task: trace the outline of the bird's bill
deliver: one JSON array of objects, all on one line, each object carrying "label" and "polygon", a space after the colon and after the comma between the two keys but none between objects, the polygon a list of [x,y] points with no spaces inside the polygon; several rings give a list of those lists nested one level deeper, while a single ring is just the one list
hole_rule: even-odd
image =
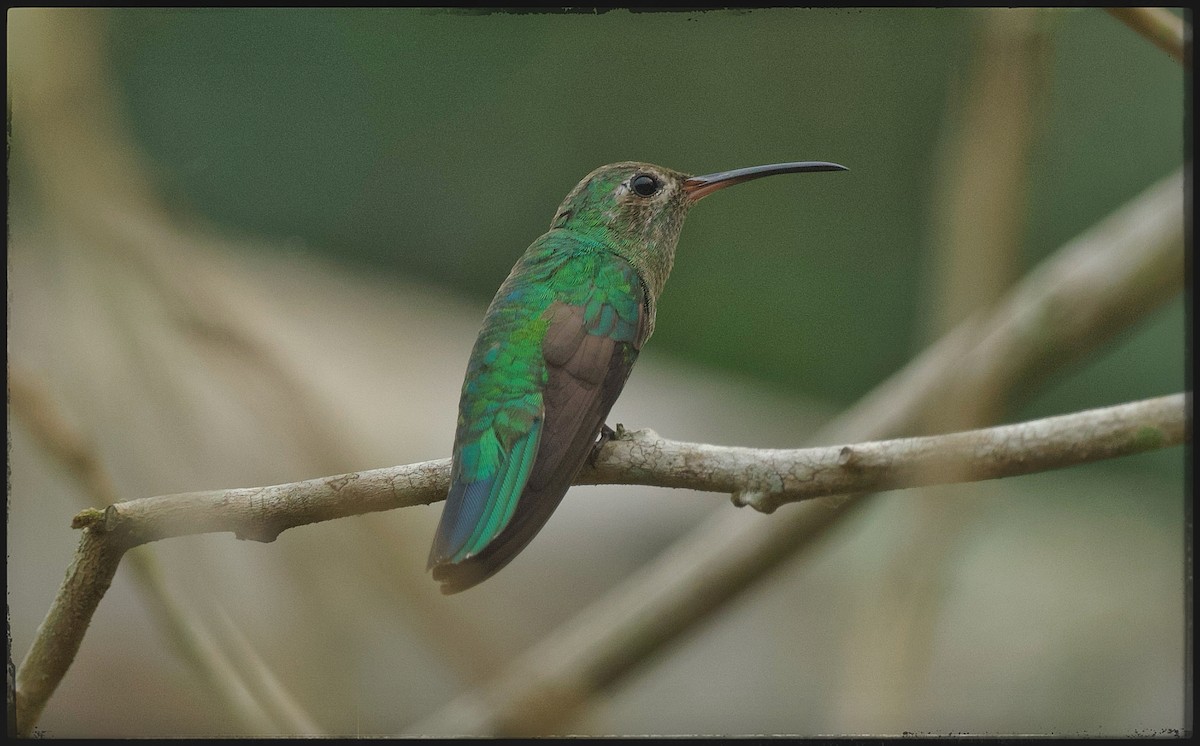
[{"label": "bird's bill", "polygon": [[693,203],[713,192],[726,187],[762,177],[779,174],[827,171],[844,171],[848,168],[835,163],[816,161],[805,161],[757,166],[691,177],[684,181],[683,189]]}]

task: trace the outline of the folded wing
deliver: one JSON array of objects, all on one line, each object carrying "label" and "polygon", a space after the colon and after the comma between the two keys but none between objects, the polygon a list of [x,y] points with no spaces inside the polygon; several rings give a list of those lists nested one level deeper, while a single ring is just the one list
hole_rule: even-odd
[{"label": "folded wing", "polygon": [[[468,373],[460,417],[451,487],[429,563],[445,594],[467,589],[494,574],[520,552],[546,523],[587,458],[611,408],[623,388],[646,333],[645,289],[630,265],[615,257],[597,267],[591,280],[550,303],[540,318],[546,322],[537,362],[537,391],[479,407],[469,404],[471,382],[487,379],[487,354],[480,356],[485,364]],[[470,428],[470,413],[483,414],[488,427]],[[497,350],[491,365],[504,364],[503,354]]]}]

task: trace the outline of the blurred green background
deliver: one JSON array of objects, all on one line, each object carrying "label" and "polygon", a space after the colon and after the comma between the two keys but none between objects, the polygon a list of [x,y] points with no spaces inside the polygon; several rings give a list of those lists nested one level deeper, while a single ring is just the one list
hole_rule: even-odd
[{"label": "blurred green background", "polygon": [[[133,131],[181,211],[204,216],[231,230],[286,239],[354,265],[451,287],[486,303],[524,247],[545,230],[557,204],[583,175],[605,162],[642,159],[697,174],[784,160],[834,160],[852,172],[778,179],[728,191],[691,214],[664,299],[654,347],[703,365],[741,372],[836,403],[847,405],[906,361],[929,336],[919,326],[933,180],[950,96],[962,96],[974,11],[959,9],[866,10],[848,9],[572,14],[377,9],[294,12],[232,10],[124,10],[113,13],[112,55]],[[1178,64],[1102,12],[1062,11],[1046,22],[1057,24],[1049,103],[1030,169],[1031,208],[1023,261],[1029,266],[1177,166],[1183,158],[1183,73]],[[1074,400],[1069,407],[1181,390],[1183,369],[1181,301],[1145,328],[1146,364],[1085,377],[1092,401]]]}]

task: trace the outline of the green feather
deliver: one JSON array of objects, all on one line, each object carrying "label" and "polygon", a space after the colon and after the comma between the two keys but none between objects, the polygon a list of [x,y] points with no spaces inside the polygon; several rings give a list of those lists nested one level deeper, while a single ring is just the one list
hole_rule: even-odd
[{"label": "green feather", "polygon": [[499,461],[499,476],[494,483],[488,497],[486,506],[466,544],[450,559],[457,562],[482,550],[510,521],[533,464],[540,433],[540,423],[535,423],[529,433],[515,444],[513,451]]}]

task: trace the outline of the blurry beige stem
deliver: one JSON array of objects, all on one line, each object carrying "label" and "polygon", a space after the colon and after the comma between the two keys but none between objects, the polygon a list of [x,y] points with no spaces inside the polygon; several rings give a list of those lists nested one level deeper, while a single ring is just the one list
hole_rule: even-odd
[{"label": "blurry beige stem", "polygon": [[[1039,128],[1051,62],[1050,25],[1045,9],[997,8],[980,12],[975,53],[966,83],[960,87],[961,103],[942,144],[940,159],[942,175],[932,213],[934,269],[930,292],[924,294],[926,314],[936,334],[943,334],[972,314],[996,303],[1018,278],[1020,249],[1026,225],[1029,160]],[[978,427],[995,421],[1003,410],[1002,391],[948,392],[944,406],[926,414],[929,430],[935,432]]]},{"label": "blurry beige stem", "polygon": [[[928,292],[920,294],[932,340],[1000,300],[1018,278],[1027,219],[1029,162],[1041,130],[1052,61],[1051,35],[1057,11],[1031,8],[990,8],[971,15],[976,21],[973,56],[966,79],[952,91],[948,124],[939,143],[941,175],[930,213],[932,272]],[[882,733],[910,712],[931,660],[940,605],[966,525],[978,518],[980,500],[946,498],[950,489],[960,498],[975,486],[920,490],[898,520],[905,523],[894,533],[895,545],[879,547],[889,556],[887,566],[860,592],[867,613],[851,614],[844,640],[842,696],[830,697],[839,719]],[[965,378],[952,384],[922,418],[922,432],[949,432],[980,428],[1003,420],[1008,390],[976,386]]]},{"label": "blurry beige stem", "polygon": [[1105,9],[1112,15],[1123,22],[1181,63],[1185,63],[1186,47],[1186,40],[1190,33],[1190,29],[1182,18],[1161,7],[1124,7]]}]

